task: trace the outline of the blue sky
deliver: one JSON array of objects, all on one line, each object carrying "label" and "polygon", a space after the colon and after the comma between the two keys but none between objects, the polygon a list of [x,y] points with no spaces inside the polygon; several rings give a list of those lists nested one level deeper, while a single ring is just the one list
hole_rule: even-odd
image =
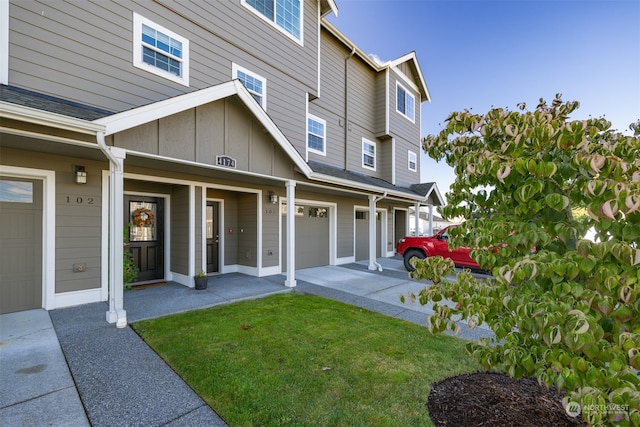
[{"label": "blue sky", "polygon": [[[366,53],[377,56],[383,61],[392,60],[412,51],[416,53],[433,102],[422,104],[422,136],[438,132],[449,112],[467,109],[481,114],[493,107],[507,107],[513,110],[518,102],[526,102],[529,109],[534,109],[541,97],[551,101],[557,92],[563,93],[563,100],[578,100],[581,106],[572,119],[603,116],[612,122],[612,127],[629,134],[628,125],[640,118],[640,0],[493,0],[335,0],[339,10],[338,17],[330,17],[331,22]],[[422,181],[436,181],[443,196],[454,178],[453,171],[445,163],[439,164],[422,154]]]}]

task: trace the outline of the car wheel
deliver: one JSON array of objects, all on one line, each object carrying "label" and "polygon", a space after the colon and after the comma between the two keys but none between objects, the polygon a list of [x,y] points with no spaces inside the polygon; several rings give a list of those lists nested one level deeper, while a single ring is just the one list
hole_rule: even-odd
[{"label": "car wheel", "polygon": [[414,267],[412,266],[410,262],[413,258],[422,259],[426,258],[425,254],[421,251],[416,249],[409,249],[411,250],[406,251],[403,258],[404,260],[404,265],[406,270],[410,272],[414,270]]}]

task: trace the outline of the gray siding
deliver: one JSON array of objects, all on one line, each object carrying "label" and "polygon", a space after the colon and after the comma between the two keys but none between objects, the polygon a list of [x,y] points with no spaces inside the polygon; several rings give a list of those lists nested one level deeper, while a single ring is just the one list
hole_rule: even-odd
[{"label": "gray siding", "polygon": [[254,194],[239,194],[238,199],[238,264],[246,266],[257,267],[257,196]]},{"label": "gray siding", "polygon": [[284,196],[284,190],[273,188],[264,188],[263,193],[262,226],[263,230],[262,235],[262,266],[267,267],[278,266],[280,259],[280,255],[279,251],[280,243],[279,235],[280,229],[280,219],[281,215],[278,208],[280,204],[272,204],[267,201],[269,191],[273,191],[280,196]]},{"label": "gray siding", "polygon": [[[56,175],[56,192],[55,196],[56,212],[56,220],[55,293],[99,288],[101,268],[101,211],[102,207],[101,190],[101,180],[102,170],[108,169],[108,164],[85,159],[4,148],[0,148],[0,156],[3,165],[26,167],[54,171]],[[84,165],[88,175],[87,185],[79,185],[74,182],[73,165]],[[85,264],[86,270],[81,273],[73,273],[73,264]]]},{"label": "gray siding", "polygon": [[171,199],[171,222],[170,226],[171,240],[171,271],[185,275],[189,275],[189,261],[188,257],[189,253],[189,187],[185,186],[174,186]]}]

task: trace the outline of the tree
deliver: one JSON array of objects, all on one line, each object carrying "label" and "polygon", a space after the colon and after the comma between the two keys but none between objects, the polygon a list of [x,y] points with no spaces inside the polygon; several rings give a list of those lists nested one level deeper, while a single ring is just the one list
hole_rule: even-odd
[{"label": "tree", "polygon": [[[448,205],[441,210],[445,217],[464,217],[463,224],[453,230],[450,245],[472,247],[472,258],[494,274],[490,280],[479,280],[465,270],[458,274],[455,281],[442,280],[442,275],[453,271],[453,266],[444,259],[428,259],[416,262],[415,278],[433,280],[434,284],[419,293],[420,303],[434,302],[434,313],[427,322],[431,331],[438,332],[456,327],[453,319],[463,319],[472,327],[485,323],[495,334],[495,338],[469,344],[469,349],[487,369],[503,369],[514,377],[533,376],[543,383],[566,391],[566,401],[581,405],[583,416],[590,424],[640,425],[640,297],[640,120],[631,126],[635,136],[626,136],[610,129],[611,124],[602,117],[571,121],[568,116],[578,108],[578,102],[563,102],[559,94],[549,106],[543,99],[532,112],[519,103],[519,112],[496,108],[481,116],[468,111],[452,113],[447,119],[445,128],[437,135],[428,135],[423,142],[423,148],[435,160],[445,160],[456,171],[456,179],[447,195]],[[594,227],[597,243],[583,238],[587,229]],[[581,207],[587,216],[573,216]]]}]

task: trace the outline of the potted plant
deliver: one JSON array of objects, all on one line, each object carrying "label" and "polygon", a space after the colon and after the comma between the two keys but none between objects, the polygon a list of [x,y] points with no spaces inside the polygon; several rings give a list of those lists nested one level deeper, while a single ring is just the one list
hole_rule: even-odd
[{"label": "potted plant", "polygon": [[202,290],[207,289],[208,276],[207,276],[206,272],[202,271],[201,271],[194,276],[195,282],[195,289],[198,290]]}]

